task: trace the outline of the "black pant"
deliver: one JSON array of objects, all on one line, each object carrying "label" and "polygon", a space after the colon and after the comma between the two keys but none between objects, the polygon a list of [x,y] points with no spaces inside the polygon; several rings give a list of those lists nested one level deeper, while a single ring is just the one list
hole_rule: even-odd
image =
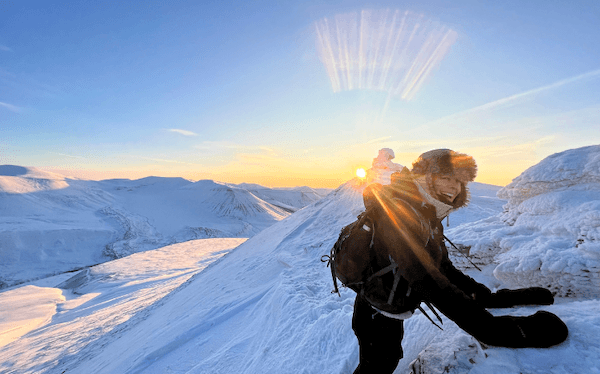
[{"label": "black pant", "polygon": [[352,323],[352,327],[358,339],[359,345],[359,364],[354,373],[355,374],[380,374],[393,373],[403,355],[401,344],[404,332],[403,327],[403,321],[387,317],[375,311],[365,299],[357,295],[355,302]]}]

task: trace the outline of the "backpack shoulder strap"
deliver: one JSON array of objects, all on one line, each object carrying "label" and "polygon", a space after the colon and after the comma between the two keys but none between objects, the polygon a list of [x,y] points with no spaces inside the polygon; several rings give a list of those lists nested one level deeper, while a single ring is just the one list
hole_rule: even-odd
[{"label": "backpack shoulder strap", "polygon": [[357,220],[342,228],[338,239],[330,251],[330,255],[323,255],[321,258],[321,262],[326,262],[328,267],[330,267],[334,286],[332,293],[336,293],[341,297],[337,283],[336,269],[335,258],[344,241],[350,237],[352,233],[359,229],[363,229],[372,233],[370,245],[370,249],[373,245],[375,232],[375,226],[373,221],[369,215],[370,210],[368,208],[367,210],[358,215]]}]

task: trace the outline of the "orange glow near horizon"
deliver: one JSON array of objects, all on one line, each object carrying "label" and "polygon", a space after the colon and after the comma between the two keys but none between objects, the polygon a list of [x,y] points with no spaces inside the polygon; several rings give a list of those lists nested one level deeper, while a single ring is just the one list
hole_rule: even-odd
[{"label": "orange glow near horizon", "polygon": [[[40,169],[60,174],[69,177],[87,180],[120,179],[139,179],[150,176],[165,177],[180,177],[194,181],[204,179],[209,179],[221,182],[238,184],[243,183],[253,183],[268,187],[289,187],[308,186],[314,188],[336,188],[355,177],[363,179],[367,176],[365,168],[354,169],[354,175],[345,170],[324,175],[290,173],[290,175],[281,174],[277,175],[262,175],[258,173],[250,173],[243,175],[228,173],[221,173],[217,174],[211,173],[202,174],[192,171],[184,173],[175,173],[164,170],[145,171],[103,171],[50,168],[45,167]],[[500,186],[506,186],[527,167],[489,167],[481,166],[476,182]]]},{"label": "orange glow near horizon", "polygon": [[[133,180],[151,176],[164,177],[179,177],[195,181],[205,179],[234,184],[247,183],[258,184],[267,187],[290,187],[307,186],[315,188],[336,188],[354,178],[365,178],[369,168],[368,163],[377,152],[371,150],[363,152],[357,149],[352,149],[347,153],[336,155],[337,163],[331,164],[332,156],[328,155],[322,159],[315,158],[310,160],[277,158],[273,160],[264,160],[251,164],[243,161],[234,162],[218,168],[204,168],[204,170],[194,167],[153,164],[141,164],[134,168],[113,169],[108,166],[102,169],[90,168],[79,168],[37,167],[43,170],[54,172],[61,175],[83,179],[94,180],[121,178]],[[465,153],[470,154],[477,160],[478,168],[477,182],[500,186],[505,186],[529,167],[540,161],[535,158],[527,158],[522,154],[518,154],[516,158],[492,157],[477,150],[462,149]],[[411,162],[419,156],[420,152],[397,153],[394,162],[411,168]],[[365,177],[360,176],[359,169],[364,169]]]}]

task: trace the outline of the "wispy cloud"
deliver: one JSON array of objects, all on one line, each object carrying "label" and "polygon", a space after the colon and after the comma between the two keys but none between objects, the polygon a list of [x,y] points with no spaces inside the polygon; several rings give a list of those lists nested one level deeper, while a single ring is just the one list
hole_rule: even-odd
[{"label": "wispy cloud", "polygon": [[3,102],[0,102],[0,107],[2,107],[6,108],[11,111],[18,113],[21,112],[22,109],[21,108],[14,105]]},{"label": "wispy cloud", "polygon": [[550,134],[545,136],[535,136],[530,139],[516,139],[514,143],[508,144],[505,142],[501,142],[493,144],[487,144],[483,143],[478,145],[472,144],[471,147],[466,147],[465,149],[475,150],[480,157],[488,157],[505,158],[512,155],[525,153],[525,152],[533,154],[541,148],[554,144],[557,140],[557,136],[554,134]]},{"label": "wispy cloud", "polygon": [[273,149],[265,146],[255,145],[247,145],[241,144],[225,141],[205,141],[199,144],[194,147],[199,150],[206,150],[225,149],[229,149],[238,151],[253,152],[265,152],[270,154],[274,154],[277,152]]},{"label": "wispy cloud", "polygon": [[65,93],[59,86],[55,86],[40,82],[32,77],[22,73],[17,74],[0,67],[0,82],[1,82],[19,91],[28,95],[32,95],[37,97],[54,98],[63,96]]},{"label": "wispy cloud", "polygon": [[378,138],[370,140],[365,144],[372,144],[382,142],[387,140],[393,137],[389,136],[387,136],[385,137]]},{"label": "wispy cloud", "polygon": [[558,81],[549,85],[544,86],[517,94],[501,99],[476,107],[469,110],[467,112],[477,111],[490,109],[496,107],[521,99],[546,91],[550,90],[572,83],[583,80],[588,78],[592,78],[600,76],[600,69],[569,78]]},{"label": "wispy cloud", "polygon": [[241,149],[245,148],[241,145],[225,141],[205,141],[200,144],[196,144],[194,148],[199,150],[206,151],[212,151],[216,149]]},{"label": "wispy cloud", "polygon": [[180,129],[168,129],[168,131],[173,132],[186,136],[198,136],[198,134],[191,131]]},{"label": "wispy cloud", "polygon": [[543,92],[549,91],[569,84],[588,79],[600,77],[600,69],[595,70],[569,78],[561,80],[551,84],[510,96],[460,112],[438,119],[424,125],[425,126],[444,123],[455,120],[459,117],[463,117],[477,113],[491,110],[506,105],[513,104]]},{"label": "wispy cloud", "polygon": [[200,144],[196,145],[195,149],[203,153],[212,155],[211,159],[214,161],[218,158],[222,161],[234,163],[238,165],[250,165],[257,166],[262,164],[265,167],[270,167],[278,163],[281,158],[281,150],[272,148],[267,146],[257,145],[248,145],[236,143],[228,141],[205,141]]},{"label": "wispy cloud", "polygon": [[13,52],[11,51],[13,50],[8,47],[4,45],[1,45],[0,43],[0,51]]},{"label": "wispy cloud", "polygon": [[50,152],[50,153],[66,157],[78,159],[88,160],[88,158],[80,156],[72,155],[56,152]]},{"label": "wispy cloud", "polygon": [[262,151],[272,155],[276,155],[277,152],[273,149],[268,147],[262,146],[258,146],[258,149]]},{"label": "wispy cloud", "polygon": [[267,167],[272,167],[281,164],[283,160],[275,155],[271,154],[249,153],[239,153],[235,156],[239,162],[243,164],[248,165]]}]

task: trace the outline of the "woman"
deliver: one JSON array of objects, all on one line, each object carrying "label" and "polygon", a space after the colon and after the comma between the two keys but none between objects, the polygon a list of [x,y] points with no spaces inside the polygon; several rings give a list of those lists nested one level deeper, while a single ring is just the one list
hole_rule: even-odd
[{"label": "woman", "polygon": [[433,305],[464,330],[485,344],[508,347],[546,347],[561,343],[568,335],[567,327],[559,318],[543,310],[529,317],[492,316],[485,307],[505,307],[523,304],[553,304],[553,295],[543,287],[511,291],[503,289],[494,294],[485,286],[465,275],[452,265],[444,241],[442,220],[453,211],[467,205],[469,201],[468,183],[474,180],[478,169],[472,156],[445,149],[437,149],[422,154],[413,164],[412,173],[405,168],[401,172],[393,173],[391,185],[372,184],[365,189],[363,196],[372,227],[364,228],[374,231],[370,271],[356,297],[352,325],[359,342],[360,360],[355,373],[392,373],[402,357],[403,320],[410,317],[421,302]]}]

